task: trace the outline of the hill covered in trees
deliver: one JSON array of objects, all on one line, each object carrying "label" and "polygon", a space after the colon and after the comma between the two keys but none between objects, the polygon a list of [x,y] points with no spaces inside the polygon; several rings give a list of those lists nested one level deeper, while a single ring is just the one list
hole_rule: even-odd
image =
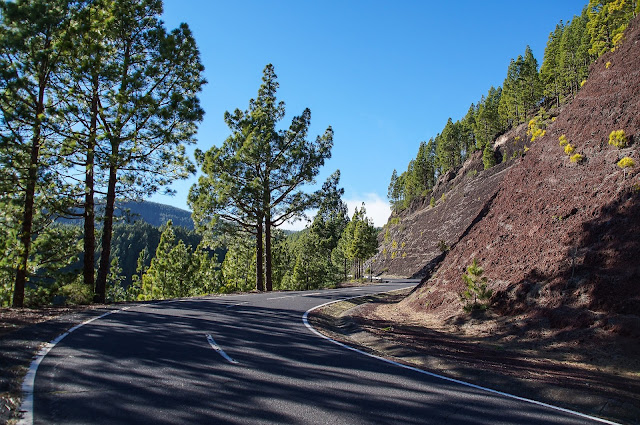
[{"label": "hill covered in trees", "polygon": [[[507,344],[515,339],[539,346],[556,359],[587,364],[631,382],[636,376],[640,343],[640,294],[636,288],[640,274],[637,258],[640,254],[640,53],[640,20],[637,9],[623,2],[591,2],[579,19],[585,18],[589,44],[581,49],[594,57],[587,70],[588,76],[577,85],[566,84],[549,112],[539,109],[523,123],[507,130],[490,144],[496,158],[508,158],[486,169],[481,151],[471,154],[462,165],[442,172],[430,192],[399,206],[381,235],[382,248],[375,260],[394,274],[423,276],[420,286],[399,303],[376,308],[369,318],[453,333],[479,341],[490,335],[492,344]],[[608,26],[622,30],[604,44],[598,24],[609,19],[598,12],[620,17],[625,11],[627,22]],[[626,412],[638,412],[637,389],[628,387],[617,393],[616,406],[626,406]],[[572,27],[570,22],[552,32],[540,75],[548,72],[553,43]],[[546,87],[540,106],[545,107],[552,85]]]},{"label": "hill covered in trees", "polygon": [[408,164],[406,171],[399,173],[394,169],[388,191],[389,198],[396,212],[410,206],[414,199],[429,198],[439,178],[451,170],[458,169],[475,151],[481,151],[485,169],[513,158],[504,154],[503,150],[496,151],[496,139],[510,130],[522,124],[528,124],[529,140],[519,135],[515,141],[521,147],[510,155],[519,155],[529,148],[531,143],[543,135],[550,112],[572,100],[576,95],[588,76],[591,63],[603,53],[612,49],[623,39],[623,32],[630,19],[638,14],[637,2],[591,0],[581,13],[568,22],[560,22],[550,34],[542,63],[534,57],[528,45],[522,54],[510,60],[502,87],[492,87],[475,103],[471,104],[466,115],[455,122],[450,118],[440,133],[420,145],[415,159]]},{"label": "hill covered in trees", "polygon": [[174,225],[185,228],[185,229],[194,230],[193,220],[191,218],[191,212],[172,206],[148,201],[138,202],[129,201],[118,204],[120,215],[126,218],[130,222],[141,220],[153,226],[159,227],[166,224],[170,219]]}]

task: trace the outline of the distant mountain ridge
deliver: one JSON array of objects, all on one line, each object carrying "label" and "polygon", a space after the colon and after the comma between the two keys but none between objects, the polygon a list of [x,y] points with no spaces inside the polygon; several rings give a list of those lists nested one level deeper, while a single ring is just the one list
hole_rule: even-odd
[{"label": "distant mountain ridge", "polygon": [[134,222],[141,219],[147,223],[158,227],[163,225],[170,219],[174,226],[180,226],[193,231],[194,225],[190,211],[184,210],[173,206],[149,201],[133,202],[135,201],[128,201],[117,204],[117,208],[116,215],[122,217],[128,217],[129,221]]},{"label": "distant mountain ridge", "polygon": [[[174,226],[179,226],[190,230],[194,230],[194,224],[191,217],[191,212],[173,206],[149,201],[126,201],[124,202],[116,202],[116,207],[115,216],[123,219],[127,222],[133,223],[141,220],[153,226],[159,227],[165,224],[170,219]],[[104,203],[98,201],[96,205],[96,225],[101,227],[101,221],[99,218],[103,213]],[[82,218],[72,219],[60,219],[59,221],[64,223],[71,224],[82,225]]]}]

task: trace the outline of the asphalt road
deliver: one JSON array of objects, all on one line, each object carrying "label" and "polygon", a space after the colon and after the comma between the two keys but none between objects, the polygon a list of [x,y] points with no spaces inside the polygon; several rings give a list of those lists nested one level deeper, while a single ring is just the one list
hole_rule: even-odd
[{"label": "asphalt road", "polygon": [[394,282],[372,286],[321,291],[267,293],[184,300],[135,306],[84,325],[61,340],[40,363],[35,380],[33,422],[37,424],[226,424],[266,423],[289,424],[575,424],[598,423],[587,418],[432,377],[348,350],[314,334],[302,322],[303,313],[314,306],[350,296],[370,294],[410,286],[416,283]]}]

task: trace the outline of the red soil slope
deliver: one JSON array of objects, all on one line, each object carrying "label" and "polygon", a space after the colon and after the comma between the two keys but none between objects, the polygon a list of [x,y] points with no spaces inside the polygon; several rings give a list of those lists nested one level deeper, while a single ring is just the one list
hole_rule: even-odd
[{"label": "red soil slope", "polygon": [[[463,314],[458,295],[463,289],[462,274],[475,257],[484,269],[493,290],[493,311],[506,316],[521,316],[526,321],[550,328],[596,329],[640,337],[640,153],[640,22],[637,18],[631,25],[622,44],[616,51],[605,54],[594,63],[589,79],[576,97],[548,128],[546,136],[533,142],[521,163],[508,169],[489,211],[451,250],[434,276],[400,304],[401,308],[449,317]],[[580,164],[571,163],[557,141],[563,134],[586,160]],[[608,144],[610,131],[624,129],[631,143],[627,148],[619,149]],[[625,155],[634,159],[636,166],[624,171],[615,164]]]}]

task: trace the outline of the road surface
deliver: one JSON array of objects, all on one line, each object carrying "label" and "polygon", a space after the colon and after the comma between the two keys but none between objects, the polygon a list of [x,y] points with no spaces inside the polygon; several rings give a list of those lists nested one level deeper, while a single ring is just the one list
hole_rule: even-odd
[{"label": "road surface", "polygon": [[575,424],[598,423],[585,417],[443,380],[351,351],[313,333],[303,324],[302,315],[310,308],[333,300],[408,287],[416,283],[399,281],[362,287],[318,291],[266,293],[182,300],[134,306],[86,324],[66,336],[41,360],[35,377],[32,418],[35,424],[371,424]]}]

